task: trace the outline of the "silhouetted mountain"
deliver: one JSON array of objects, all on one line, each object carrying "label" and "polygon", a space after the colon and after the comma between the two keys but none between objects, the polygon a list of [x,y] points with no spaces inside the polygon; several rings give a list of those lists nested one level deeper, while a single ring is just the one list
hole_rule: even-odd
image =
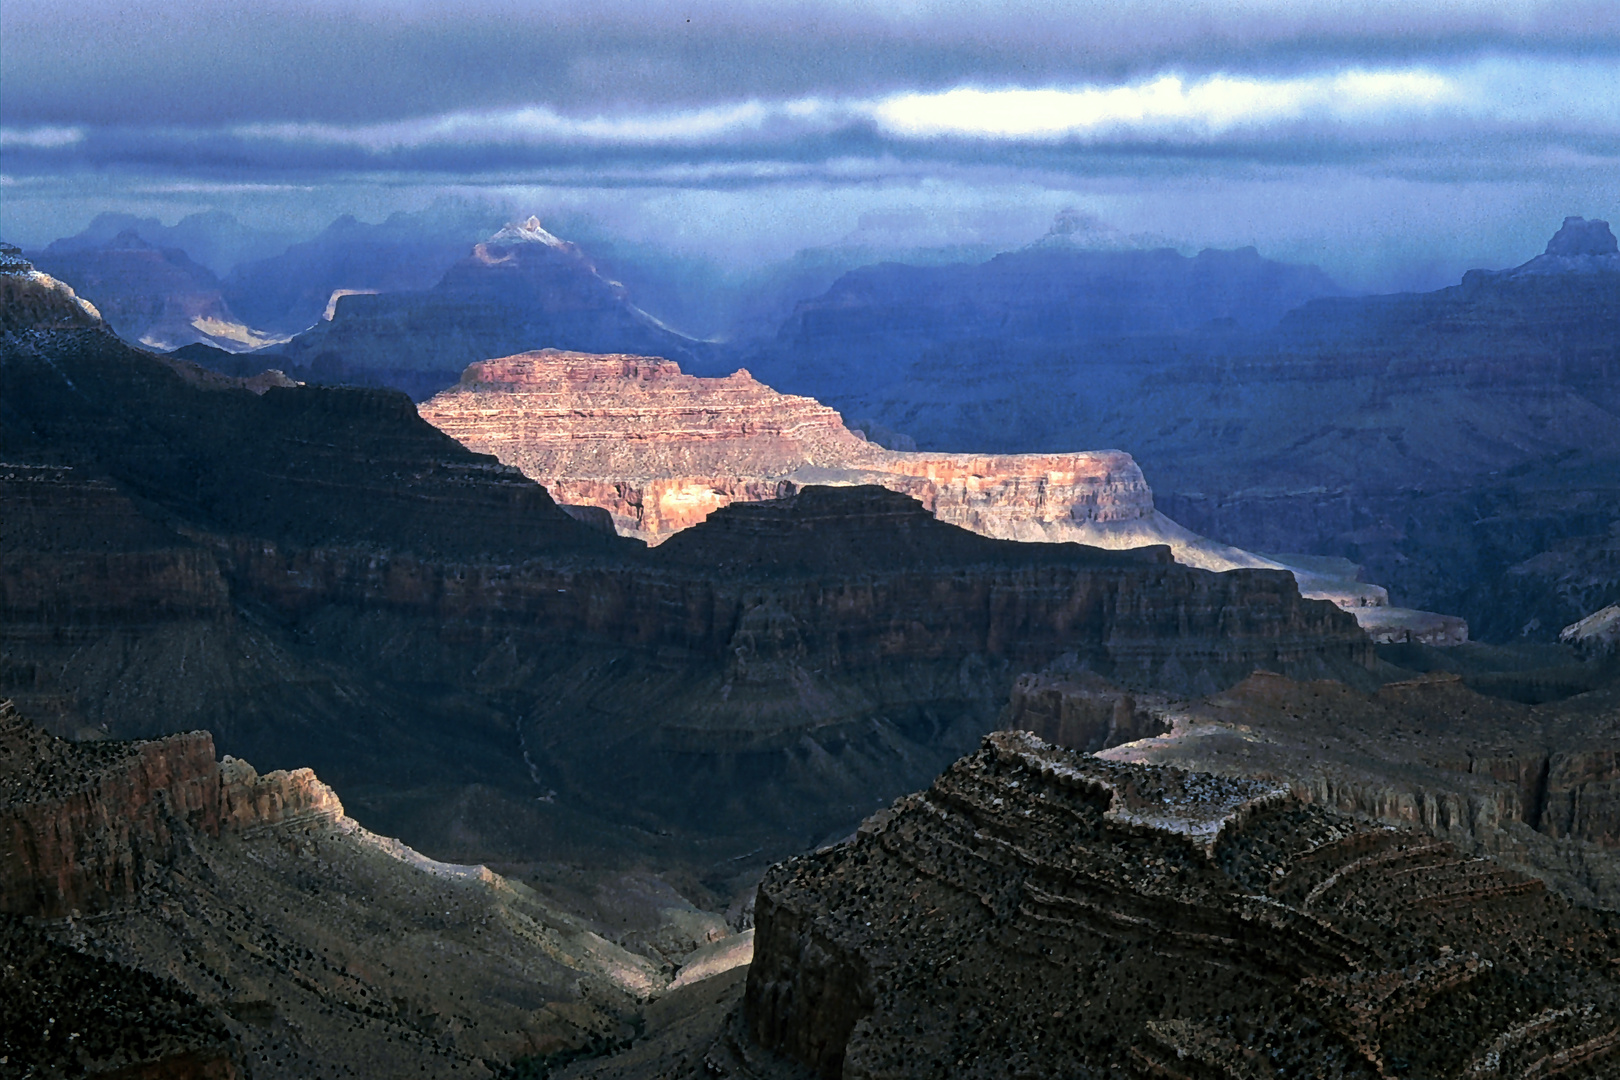
[{"label": "silhouetted mountain", "polygon": [[1076,243],[1072,234],[1055,231],[1041,242],[976,265],[912,266],[894,263],[861,268],[842,276],[824,295],[801,302],[779,330],[775,344],[749,360],[750,368],[786,390],[825,396],[866,392],[907,375],[908,369],[937,350],[988,341],[1016,357],[1089,340],[1180,333],[1212,324],[1241,329],[1265,328],[1303,301],[1340,292],[1321,270],[1262,259],[1253,248],[1230,252],[1207,250],[1190,259],[1170,250],[1093,250]]},{"label": "silhouetted mountain", "polygon": [[131,231],[156,248],[179,248],[191,259],[223,277],[240,263],[266,258],[284,249],[292,238],[288,235],[251,228],[224,211],[213,210],[187,215],[172,226],[164,226],[158,218],[142,218],[126,213],[100,213],[80,233],[54,241],[45,248],[46,255],[64,254],[102,247],[122,233]]},{"label": "silhouetted mountain", "polygon": [[700,365],[713,349],[666,327],[634,305],[623,286],[602,276],[581,249],[548,233],[534,217],[502,229],[448,269],[430,290],[338,297],[330,318],[299,335],[280,350],[311,369],[322,363],[339,368],[345,381],[397,387],[420,399],[456,382],[469,362],[540,348],[652,354],[697,361]]},{"label": "silhouetted mountain", "polygon": [[339,218],[313,239],[289,247],[281,254],[236,266],[222,287],[233,307],[254,323],[291,335],[321,321],[335,294],[342,290],[388,292],[426,290],[492,227],[488,214],[479,210],[437,207],[417,213],[398,212],[379,224],[362,223],[349,214]]},{"label": "silhouetted mountain", "polygon": [[[1269,328],[1182,325],[1179,332],[1141,333],[1117,318],[1110,333],[1090,334],[1080,312],[1121,312],[1102,299],[1075,307],[1027,305],[1050,314],[1061,329],[1044,337],[1010,304],[1002,326],[952,342],[903,304],[868,303],[852,293],[848,312],[824,297],[786,327],[777,383],[796,390],[831,384],[824,400],[848,415],[864,415],[912,435],[923,448],[1035,453],[1079,445],[1127,448],[1141,466],[1162,510],[1189,528],[1250,550],[1339,556],[1363,565],[1402,605],[1459,613],[1485,641],[1529,634],[1543,638],[1611,600],[1620,582],[1620,276],[1606,224],[1571,219],[1543,255],[1512,271],[1469,273],[1459,285],[1431,293],[1311,300]],[[946,304],[923,301],[925,311],[950,328],[971,322]],[[903,351],[908,334],[935,344]]]},{"label": "silhouetted mountain", "polygon": [[238,352],[261,347],[275,340],[244,325],[224,299],[216,276],[177,247],[159,248],[130,229],[126,229],[107,241],[94,246],[72,244],[58,248],[58,244],[31,257],[39,268],[63,281],[96,306],[111,327],[125,339],[159,349],[171,349],[199,341]]}]

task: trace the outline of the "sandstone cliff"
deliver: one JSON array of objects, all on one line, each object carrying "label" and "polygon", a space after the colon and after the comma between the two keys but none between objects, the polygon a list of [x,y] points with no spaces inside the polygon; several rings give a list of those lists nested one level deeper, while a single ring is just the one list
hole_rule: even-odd
[{"label": "sandstone cliff", "polygon": [[70,744],[42,732],[23,718],[9,701],[0,703],[0,864],[6,869],[0,884],[0,912],[56,918],[77,913],[92,914],[139,893],[172,863],[187,831],[217,836],[222,828],[241,829],[343,813],[334,795],[307,770],[262,776],[229,758],[222,770],[207,732],[196,732],[143,742]]},{"label": "sandstone cliff", "polygon": [[[1362,825],[1335,812],[1302,805],[1278,785],[1089,758],[1006,732],[944,773],[930,788],[873,817],[852,842],[774,867],[759,888],[755,953],[743,1011],[748,1036],[826,1077],[978,1077],[1088,1073],[1121,1077],[1336,1077],[1526,1075],[1602,1076],[1620,1053],[1620,1006],[1608,961],[1620,943],[1612,918],[1568,905],[1535,881],[1412,832]],[[722,1038],[704,1060],[723,1061],[736,1035]]]}]

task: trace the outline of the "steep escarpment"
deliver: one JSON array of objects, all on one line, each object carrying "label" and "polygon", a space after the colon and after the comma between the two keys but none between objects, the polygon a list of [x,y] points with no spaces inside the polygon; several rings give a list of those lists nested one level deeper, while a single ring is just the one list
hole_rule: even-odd
[{"label": "steep escarpment", "polygon": [[336,798],[306,770],[262,776],[236,762],[216,763],[210,734],[197,731],[150,741],[72,744],[48,735],[24,719],[10,702],[0,702],[0,861],[7,871],[0,887],[0,912],[56,918],[75,912],[94,913],[139,893],[174,860],[186,832],[217,836],[222,828],[243,829],[311,816],[341,814]]},{"label": "steep escarpment", "polygon": [[870,819],[854,842],[774,867],[761,886],[744,1016],[751,1037],[829,1077],[1064,1075],[1078,1069],[1118,1077],[1276,1076],[1281,1077],[1472,1076],[1501,1064],[1528,1069],[1557,1061],[1569,1076],[1601,1076],[1620,1051],[1620,999],[1607,962],[1620,933],[1612,918],[1572,907],[1534,881],[1414,833],[1364,826],[1333,812],[1302,806],[1277,785],[1100,761],[1007,732],[948,770],[929,789]]},{"label": "steep escarpment", "polygon": [[1128,522],[1147,529],[1153,517],[1152,494],[1128,455],[1115,451],[1016,456],[934,455],[888,451],[849,431],[838,414],[811,398],[780,394],[741,371],[724,378],[695,378],[664,358],[543,351],[470,364],[459,385],[418,406],[421,416],[471,449],[492,454],[545,485],[560,502],[594,505],[609,510],[619,531],[657,543],[731,502],[781,497],[812,483],[877,483],[913,497],[943,520],[992,536],[1021,539],[1107,539],[1107,529],[1082,534],[1084,527]]}]

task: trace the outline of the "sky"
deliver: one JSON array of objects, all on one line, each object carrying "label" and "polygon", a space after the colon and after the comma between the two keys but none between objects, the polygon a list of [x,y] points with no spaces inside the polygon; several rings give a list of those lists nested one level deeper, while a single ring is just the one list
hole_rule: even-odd
[{"label": "sky", "polygon": [[862,220],[888,222],[884,243],[977,242],[1012,247],[1038,239],[1059,210],[1074,209],[1116,231],[1192,249],[1253,244],[1270,256],[1320,264],[1352,288],[1437,287],[1472,266],[1512,266],[1538,253],[1566,214],[1620,220],[1620,3],[1613,0],[1082,0],[604,3],[469,0],[453,5],[393,0],[77,0],[7,0],[0,8],[0,236],[31,247],[77,231],[102,209],[176,218],[221,208],[257,227],[304,237],[346,211],[369,221],[448,198],[506,214],[588,213],[617,235],[746,266],[863,235]]}]

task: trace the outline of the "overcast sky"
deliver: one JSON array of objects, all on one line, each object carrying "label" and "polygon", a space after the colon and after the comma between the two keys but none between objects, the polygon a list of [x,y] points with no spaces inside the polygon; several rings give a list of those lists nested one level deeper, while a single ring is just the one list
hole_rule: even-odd
[{"label": "overcast sky", "polygon": [[1076,207],[1127,233],[1162,235],[1188,248],[1255,243],[1267,254],[1318,262],[1354,286],[1425,285],[1474,265],[1510,265],[1536,253],[1565,214],[1620,215],[1620,3],[1513,0],[1118,0],[1103,2],[522,3],[478,0],[453,6],[376,0],[204,2],[4,0],[0,13],[0,232],[29,245],[79,230],[99,209],[124,209],[173,220],[194,209],[224,208],[257,225],[309,233],[342,211],[373,219],[447,194],[516,210],[586,210],[627,236],[743,262],[782,256],[803,245],[837,241],[875,211],[917,224],[917,235],[1017,244],[1035,239],[1058,208]]}]

